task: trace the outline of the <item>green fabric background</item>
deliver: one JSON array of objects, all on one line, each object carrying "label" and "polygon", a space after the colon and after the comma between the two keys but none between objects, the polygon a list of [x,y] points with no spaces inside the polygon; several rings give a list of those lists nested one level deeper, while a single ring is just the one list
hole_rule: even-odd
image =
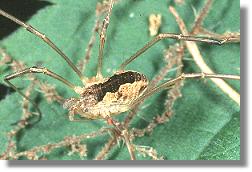
[{"label": "green fabric background", "polygon": [[[169,160],[195,160],[199,159],[210,160],[240,160],[240,107],[224,94],[209,80],[192,80],[186,81],[182,91],[183,95],[174,105],[174,115],[170,121],[157,127],[151,135],[136,139],[134,143],[140,145],[150,146],[156,149],[159,155]],[[118,68],[122,61],[129,57],[151,39],[148,32],[148,16],[152,13],[160,13],[162,17],[162,24],[160,32],[180,32],[173,16],[168,11],[169,4],[173,4],[186,23],[188,28],[192,26],[195,16],[193,7],[198,13],[205,1],[190,0],[180,7],[170,0],[126,0],[115,5],[108,30],[107,41],[105,47],[103,72],[105,76],[111,76]],[[84,56],[85,49],[87,45],[95,18],[95,8],[97,1],[50,0],[51,4],[40,9],[27,21],[51,38],[71,59],[75,63]],[[70,122],[67,117],[67,112],[58,103],[48,104],[38,93],[34,93],[33,98],[38,102],[43,114],[42,120],[35,126],[25,130],[18,136],[18,150],[23,151],[39,145],[60,141],[66,136],[92,132],[108,124],[103,121],[89,121],[80,123]],[[0,46],[5,48],[8,53],[15,59],[23,60],[27,66],[33,66],[39,63],[75,83],[80,84],[78,78],[60,57],[43,42],[20,27],[7,37],[1,40]],[[208,64],[216,73],[231,74],[240,74],[240,44],[230,44],[222,46],[214,46],[206,44],[200,44],[200,49],[204,58]],[[223,33],[227,31],[236,32],[240,31],[240,9],[238,0],[218,0],[213,3],[212,9],[204,22],[204,27],[218,33]],[[6,149],[7,143],[6,133],[13,128],[10,124],[17,121],[21,114],[21,96],[16,93],[12,93],[0,101],[0,154]],[[163,65],[163,50],[175,41],[164,40],[153,47],[126,68],[130,70],[135,70],[145,74],[150,81]],[[163,113],[166,90],[149,98],[145,103],[146,108],[139,110],[138,117],[134,118],[133,126],[140,128],[146,126],[147,122],[142,119],[151,120],[153,116]],[[90,140],[86,142],[89,150],[87,159],[93,159],[105,143],[109,135]],[[57,81],[42,75],[37,75],[40,79],[55,85],[58,91],[63,97],[68,98],[76,95]],[[90,63],[85,71],[86,76],[95,76],[98,52],[98,42],[95,43]],[[49,159],[70,160],[79,159],[78,155],[68,156],[68,149],[57,149],[48,156]],[[125,146],[116,146],[107,158],[122,160],[129,159],[129,155]],[[195,72],[200,71],[193,61],[185,61],[185,72]],[[29,82],[24,79],[17,79],[13,82],[21,88],[26,88]],[[0,70],[1,84],[4,76],[12,72],[2,65]],[[228,81],[239,92],[240,85],[239,81]],[[117,116],[118,120],[122,119],[126,114]],[[136,159],[149,159],[138,155]],[[188,52],[186,58],[191,58]],[[6,27],[0,23],[1,28]]]}]

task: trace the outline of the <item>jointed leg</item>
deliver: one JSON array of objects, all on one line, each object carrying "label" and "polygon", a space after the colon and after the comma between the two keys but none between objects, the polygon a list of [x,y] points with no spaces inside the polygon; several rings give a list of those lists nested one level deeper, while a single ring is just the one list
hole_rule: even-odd
[{"label": "jointed leg", "polygon": [[37,103],[36,105],[32,100],[19,90],[16,86],[12,84],[9,80],[5,79],[5,82],[11,87],[15,90],[27,100],[32,103],[32,104],[38,113],[39,120],[38,118],[37,122],[40,121],[41,117],[41,112],[38,106],[37,107]]},{"label": "jointed leg", "polygon": [[[185,44],[187,48],[191,55],[192,55],[193,59],[202,72],[207,73],[215,73],[206,63],[203,58],[197,45],[195,42],[186,42]],[[236,91],[228,84],[223,80],[222,80],[211,78],[212,81],[225,93],[233,100],[239,105],[240,105],[240,94]],[[180,17],[178,13],[174,7],[170,6],[169,9],[175,18],[177,22],[182,34],[186,35],[189,33],[182,18]],[[237,39],[236,37],[235,40],[231,34],[231,38],[230,36],[220,38],[226,42],[236,42],[240,39],[239,37],[241,36],[237,35]],[[215,38],[218,39],[220,39],[219,38]]]},{"label": "jointed leg", "polygon": [[72,89],[75,90],[75,86],[71,83],[62,77],[53,72],[46,68],[38,67],[31,67],[14,73],[6,76],[4,80],[7,81],[8,81],[15,78],[25,74],[32,73],[42,73],[47,75],[60,81]]},{"label": "jointed leg", "polygon": [[224,43],[229,40],[223,39],[221,40],[213,38],[207,37],[201,37],[186,35],[170,33],[164,33],[157,35],[157,36],[147,43],[144,47],[139,50],[129,58],[121,64],[120,69],[120,70],[124,70],[126,66],[134,60],[151,47],[155,44],[161,40],[166,39],[173,39],[187,41],[191,41],[202,42],[212,44],[220,45],[224,44]]},{"label": "jointed leg", "polygon": [[109,12],[108,11],[110,7],[110,3],[109,5],[107,1],[101,1],[103,2],[98,2],[96,6],[95,15],[96,16],[94,25],[92,29],[91,36],[85,51],[85,57],[81,60],[79,62],[79,70],[82,71],[86,68],[85,67],[87,64],[89,62],[92,50],[94,44],[96,39],[96,33],[98,33],[102,26],[101,25],[100,19],[103,14],[107,12]]},{"label": "jointed leg", "polygon": [[218,74],[214,74],[200,73],[196,73],[186,74],[182,73],[182,74],[174,79],[172,79],[168,81],[161,84],[160,85],[148,90],[134,102],[129,106],[133,107],[135,106],[144,100],[148,97],[155,93],[160,91],[164,89],[168,89],[175,85],[178,81],[181,81],[187,79],[191,79],[210,78],[227,79],[240,80],[240,76],[236,75],[232,75]]},{"label": "jointed leg", "polygon": [[110,0],[110,7],[108,13],[106,17],[103,21],[102,30],[101,28],[100,38],[99,53],[98,60],[97,73],[96,77],[99,79],[100,78],[102,78],[102,74],[101,69],[102,71],[102,65],[103,51],[106,38],[106,33],[109,23],[112,10],[114,2],[114,0]]},{"label": "jointed leg", "polygon": [[135,152],[133,145],[132,145],[130,140],[130,136],[128,132],[127,128],[124,128],[126,127],[112,118],[108,116],[107,115],[106,121],[107,119],[108,124],[113,125],[115,127],[115,131],[116,133],[119,137],[122,136],[124,140],[130,155],[131,159],[132,160],[136,160],[135,155],[134,150]]},{"label": "jointed leg", "polygon": [[23,27],[30,32],[41,39],[52,48],[65,60],[68,64],[76,73],[80,78],[83,82],[84,80],[84,78],[82,74],[77,68],[65,54],[50,40],[47,36],[36,29],[30,25],[22,21],[11,15],[0,9],[0,15],[1,15],[9,19]]},{"label": "jointed leg", "polygon": [[4,79],[5,82],[11,87],[15,90],[27,100],[32,103],[34,107],[37,110],[39,118],[38,122],[40,120],[41,116],[41,112],[37,105],[28,97],[22,92],[13,84],[9,81],[15,78],[19,77],[26,74],[33,73],[42,73],[47,75],[60,81],[65,84],[69,87],[75,90],[75,86],[71,83],[65,79],[49,70],[45,68],[31,67],[14,73],[6,76]]}]

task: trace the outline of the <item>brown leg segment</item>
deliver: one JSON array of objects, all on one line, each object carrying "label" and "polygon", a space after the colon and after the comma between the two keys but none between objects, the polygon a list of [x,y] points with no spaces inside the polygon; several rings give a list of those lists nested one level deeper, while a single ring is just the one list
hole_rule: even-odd
[{"label": "brown leg segment", "polygon": [[65,84],[69,87],[73,89],[74,91],[75,86],[71,83],[65,79],[49,70],[45,68],[31,67],[14,73],[9,75],[5,76],[4,81],[11,87],[15,90],[22,96],[31,103],[32,103],[34,107],[37,110],[39,118],[38,122],[40,120],[41,116],[41,112],[38,106],[28,97],[22,92],[13,84],[9,81],[11,80],[26,74],[33,73],[42,73],[58,80]]},{"label": "brown leg segment", "polygon": [[47,36],[36,29],[32,26],[22,21],[11,15],[0,9],[0,15],[1,15],[9,19],[23,27],[30,32],[41,39],[47,44],[61,56],[68,64],[80,78],[83,82],[84,79],[84,76],[82,74],[77,68],[65,54],[50,40]]},{"label": "brown leg segment", "polygon": [[214,38],[206,37],[201,37],[186,35],[170,33],[163,33],[158,35],[146,44],[145,45],[144,47],[139,50],[129,58],[122,63],[120,67],[120,70],[124,70],[126,66],[134,60],[151,47],[155,44],[161,40],[166,39],[173,39],[187,41],[193,41],[206,43],[220,45],[224,44],[227,40],[226,39],[220,40]]},{"label": "brown leg segment", "polygon": [[196,73],[186,74],[182,73],[181,75],[176,78],[170,80],[161,84],[160,85],[148,90],[134,102],[130,105],[132,108],[148,97],[154,94],[155,93],[160,91],[164,89],[168,89],[175,85],[178,82],[182,80],[189,79],[213,78],[226,79],[240,80],[240,76],[236,75],[232,75],[218,74],[209,74],[205,73],[201,72],[203,73]]}]

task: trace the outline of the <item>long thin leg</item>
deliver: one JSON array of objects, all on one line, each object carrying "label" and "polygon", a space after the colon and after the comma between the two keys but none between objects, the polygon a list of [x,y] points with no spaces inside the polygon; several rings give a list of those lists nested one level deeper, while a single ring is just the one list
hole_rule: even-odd
[{"label": "long thin leg", "polygon": [[[214,73],[212,69],[208,66],[204,60],[196,43],[194,42],[186,42],[185,44],[193,59],[202,72],[207,73]],[[211,78],[212,81],[225,93],[233,100],[239,105],[240,105],[240,94],[237,92],[228,84],[223,80],[222,80]],[[189,33],[182,18],[180,17],[178,13],[174,7],[170,6],[169,9],[173,16],[174,16],[182,34],[186,35]],[[230,38],[229,36],[223,39],[226,41],[227,42],[237,42],[237,40],[232,38],[232,34]],[[237,35],[238,40],[240,39],[238,35]]]},{"label": "long thin leg", "polygon": [[64,53],[50,40],[47,36],[36,29],[32,26],[22,21],[11,15],[0,9],[0,15],[1,15],[9,19],[23,27],[30,32],[41,39],[53,49],[63,58],[74,71],[80,78],[82,81],[82,82],[86,81],[84,79],[84,77],[80,71],[78,69]]},{"label": "long thin leg", "polygon": [[161,40],[166,39],[172,39],[188,41],[194,41],[207,43],[212,44],[221,45],[228,41],[229,40],[224,39],[220,40],[214,38],[208,37],[201,37],[186,35],[170,33],[163,33],[158,35],[146,44],[145,45],[144,47],[139,50],[129,58],[122,63],[120,67],[120,70],[124,70],[126,66],[134,60],[151,47],[155,44]]},{"label": "long thin leg", "polygon": [[46,68],[40,67],[29,67],[31,68],[27,68],[22,70],[6,76],[5,77],[4,81],[8,81],[17,77],[30,73],[42,73],[51,77],[60,81],[72,89],[75,90],[76,87],[73,84],[62,77]]},{"label": "long thin leg", "polygon": [[[34,123],[36,123],[39,122],[41,118],[41,112],[38,106],[36,105],[38,104],[36,104],[28,97],[22,92],[14,85],[9,81],[10,80],[5,79],[5,82],[16,91],[26,99],[30,102],[31,102],[34,107],[38,113],[38,117],[39,117],[37,121],[37,122]],[[15,122],[14,124],[16,124]]]},{"label": "long thin leg", "polygon": [[199,30],[203,28],[201,27],[203,22],[203,21],[209,12],[212,5],[212,0],[207,0],[205,3],[204,7],[201,10],[199,14],[199,16],[198,14],[195,20],[194,25],[192,28],[192,29],[191,33],[194,34],[195,34],[201,31]]},{"label": "long thin leg", "polygon": [[212,78],[227,79],[240,80],[240,76],[236,75],[232,75],[218,74],[214,74],[200,73],[196,73],[186,74],[182,73],[182,74],[174,79],[172,79],[168,81],[161,84],[160,85],[146,91],[146,92],[130,105],[130,107],[134,107],[135,106],[151,95],[164,89],[168,89],[175,85],[178,81],[183,81],[181,80],[189,79]]},{"label": "long thin leg", "polygon": [[[240,33],[238,32],[233,32],[221,34],[218,34],[210,31],[205,28],[202,27],[202,24],[205,18],[209,12],[211,8],[212,4],[212,0],[207,0],[205,3],[204,7],[202,8],[200,12],[197,16],[195,20],[194,24],[190,33],[190,34],[195,35],[199,34],[202,35],[218,38],[217,39],[226,39],[231,42],[240,42]],[[176,13],[178,13],[174,10],[170,10],[174,12],[172,12],[174,16],[177,16],[177,21],[178,21],[179,15],[174,15]],[[182,22],[178,22],[178,25],[180,23]],[[185,27],[184,28],[185,30]]]},{"label": "long thin leg", "polygon": [[38,106],[28,97],[22,92],[13,84],[9,81],[15,78],[19,77],[26,74],[33,73],[42,73],[60,81],[66,85],[74,90],[75,90],[75,86],[71,83],[62,77],[45,68],[31,67],[14,73],[9,75],[5,76],[4,81],[11,87],[15,90],[22,96],[30,102],[34,106],[38,113],[39,118],[38,121],[40,120],[41,116],[41,112]]},{"label": "long thin leg", "polygon": [[96,39],[96,33],[98,33],[101,28],[100,19],[102,15],[108,11],[110,6],[105,2],[107,1],[104,1],[100,3],[98,2],[96,6],[95,15],[96,16],[94,25],[92,29],[91,36],[85,51],[85,57],[81,60],[79,62],[79,70],[83,72],[86,66],[90,59],[92,51],[92,49]]},{"label": "long thin leg", "polygon": [[126,128],[120,123],[112,118],[108,116],[107,115],[106,121],[107,119],[108,124],[113,125],[115,127],[115,131],[118,135],[123,137],[128,150],[131,158],[131,160],[136,160],[135,154],[134,152],[134,148],[132,144],[131,143],[129,134]]},{"label": "long thin leg", "polygon": [[110,5],[109,10],[107,15],[103,21],[102,30],[101,28],[100,38],[99,53],[98,60],[97,73],[96,77],[99,79],[100,78],[102,78],[102,66],[103,54],[104,46],[106,38],[106,33],[109,23],[112,10],[114,2],[114,0],[110,0]]}]

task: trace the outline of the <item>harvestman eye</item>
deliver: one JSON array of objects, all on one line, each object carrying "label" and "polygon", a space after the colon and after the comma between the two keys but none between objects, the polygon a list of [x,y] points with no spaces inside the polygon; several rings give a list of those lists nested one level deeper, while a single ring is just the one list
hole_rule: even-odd
[{"label": "harvestman eye", "polygon": [[[114,116],[130,110],[142,102],[150,96],[162,90],[172,88],[177,83],[183,80],[188,79],[214,78],[239,80],[241,76],[234,75],[207,73],[183,73],[177,77],[162,83],[154,87],[150,87],[148,78],[142,73],[125,69],[129,64],[138,58],[144,53],[155,44],[164,39],[172,39],[184,41],[192,41],[215,45],[221,45],[227,42],[226,38],[218,39],[207,37],[199,37],[191,35],[186,35],[170,33],[163,33],[159,34],[147,43],[135,53],[121,64],[119,70],[110,77],[107,78],[103,76],[102,72],[103,62],[103,52],[106,39],[106,33],[109,26],[114,1],[110,0],[109,6],[106,16],[103,21],[100,31],[100,39],[98,60],[98,64],[95,79],[88,78],[82,74],[82,73],[64,52],[60,49],[44,34],[32,26],[22,21],[2,10],[0,10],[0,14],[20,25],[33,34],[44,41],[50,47],[58,53],[58,54],[77,75],[84,85],[75,85],[66,79],[46,68],[40,67],[30,67],[6,76],[4,79],[7,84],[14,89],[34,106],[38,112],[39,116],[41,116],[41,112],[38,106],[28,97],[9,81],[30,73],[40,73],[53,78],[63,83],[70,89],[80,96],[66,98],[64,102],[64,108],[68,109],[69,113],[69,119],[72,121],[80,121],[82,117],[86,120],[87,119],[103,119],[105,120],[114,127],[118,135],[122,135],[126,143],[128,149],[130,153],[131,159],[135,159],[134,151],[135,151],[128,136],[127,129],[120,123],[113,119]],[[77,119],[75,117],[77,114],[81,117]]]}]

